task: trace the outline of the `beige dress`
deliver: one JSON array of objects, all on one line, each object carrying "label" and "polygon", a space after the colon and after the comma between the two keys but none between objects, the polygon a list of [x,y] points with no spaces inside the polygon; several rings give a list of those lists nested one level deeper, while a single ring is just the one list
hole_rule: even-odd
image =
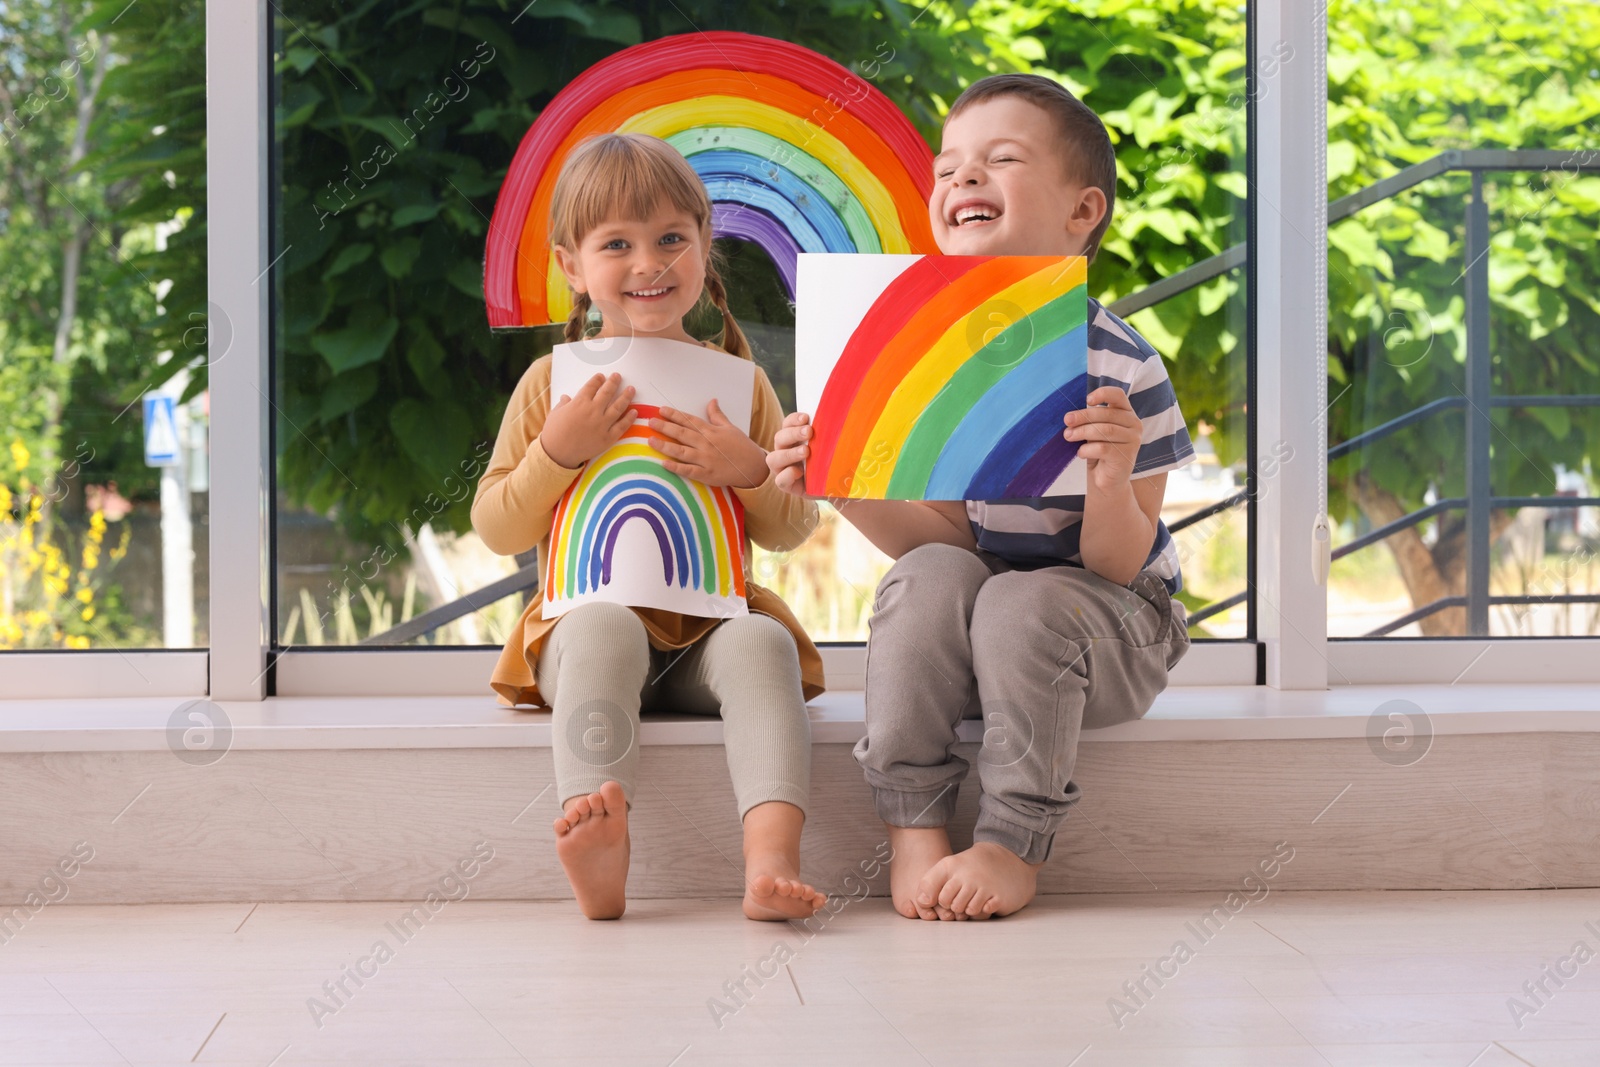
[{"label": "beige dress", "polygon": [[[549,548],[549,534],[556,504],[582,470],[559,467],[543,450],[538,436],[550,407],[551,356],[536,359],[520,380],[507,407],[490,464],[479,483],[471,512],[473,525],[488,548],[502,555],[516,555],[537,544],[541,573]],[[821,655],[782,598],[751,581],[751,540],[769,550],[786,551],[801,545],[814,529],[818,518],[817,504],[779,489],[770,478],[756,489],[733,489],[745,508],[744,568],[748,610],[773,617],[792,633],[799,653],[803,695],[808,700],[825,691]],[[534,674],[543,642],[559,620],[542,618],[542,597],[535,597],[527,607],[505,645],[489,684],[505,705],[546,705],[538,690]],[[666,651],[690,646],[711,631],[719,620],[648,608],[633,608],[647,630],[652,647]],[[762,369],[756,367],[750,435],[762,448],[771,450],[783,415],[777,396]]]}]

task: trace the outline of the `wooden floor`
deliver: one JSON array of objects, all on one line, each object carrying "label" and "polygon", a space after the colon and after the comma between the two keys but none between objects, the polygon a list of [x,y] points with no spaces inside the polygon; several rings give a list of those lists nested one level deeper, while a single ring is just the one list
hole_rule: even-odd
[{"label": "wooden floor", "polygon": [[[561,1064],[687,1067],[697,1064],[1049,1065],[1053,1067],[1399,1067],[1591,1067],[1600,1062],[1600,958],[1569,962],[1560,989],[1543,975],[1580,942],[1600,950],[1600,890],[1505,891],[1293,892],[1270,890],[1231,913],[1221,892],[1054,896],[1014,917],[989,923],[923,924],[897,918],[882,898],[847,902],[818,930],[745,922],[734,900],[639,900],[620,923],[587,923],[570,904],[438,899],[403,928],[397,903],[293,903],[43,907],[0,943],[0,1064]],[[1191,950],[1186,960],[1160,963],[1180,940]],[[1531,999],[1522,983],[1543,981],[1550,995]],[[1142,981],[1147,994],[1129,998],[1123,984]],[[1120,1028],[1111,1021],[1113,997],[1124,1005]],[[1159,987],[1145,973],[1160,966],[1168,975]],[[1532,1013],[1513,1019],[1513,996]]]}]

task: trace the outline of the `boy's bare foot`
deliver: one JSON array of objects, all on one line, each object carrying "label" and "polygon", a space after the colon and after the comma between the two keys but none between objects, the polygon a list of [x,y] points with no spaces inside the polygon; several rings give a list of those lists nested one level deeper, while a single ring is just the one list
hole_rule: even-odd
[{"label": "boy's bare foot", "polygon": [[952,855],[952,848],[945,827],[921,828],[899,827],[886,824],[891,847],[890,878],[891,896],[896,911],[905,917],[935,920],[941,917],[932,905],[922,908],[915,900],[920,883],[932,868]]},{"label": "boy's bare foot", "polygon": [[808,918],[826,903],[827,895],[799,879],[799,844],[805,816],[799,807],[783,801],[771,801],[758,804],[745,813],[743,820],[746,893],[743,902],[743,911],[750,920],[781,921]]},{"label": "boy's bare foot", "polygon": [[991,842],[979,841],[966,851],[939,861],[920,879],[915,896],[916,907],[936,912],[941,919],[984,919],[1011,914],[1026,906],[1036,896],[1038,865],[1030,865],[1006,848]]},{"label": "boy's bare foot", "polygon": [[798,872],[781,854],[769,854],[765,856],[748,856],[746,860],[746,891],[743,902],[743,913],[751,920],[776,921],[809,918],[827,902],[827,895],[799,879]]},{"label": "boy's bare foot", "polygon": [[625,888],[629,864],[630,846],[627,825],[627,803],[620,783],[612,781],[603,784],[599,792],[569,799],[565,806],[565,815],[554,820],[557,853],[582,911],[589,919],[613,919],[621,916],[625,908]]}]

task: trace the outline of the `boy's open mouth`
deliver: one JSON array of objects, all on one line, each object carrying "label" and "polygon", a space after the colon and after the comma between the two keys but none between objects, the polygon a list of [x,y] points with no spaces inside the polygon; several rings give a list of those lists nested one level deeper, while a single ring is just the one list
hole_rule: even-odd
[{"label": "boy's open mouth", "polygon": [[1003,214],[1002,209],[987,201],[972,199],[965,199],[955,203],[949,210],[947,218],[950,225],[956,228],[995,221]]}]

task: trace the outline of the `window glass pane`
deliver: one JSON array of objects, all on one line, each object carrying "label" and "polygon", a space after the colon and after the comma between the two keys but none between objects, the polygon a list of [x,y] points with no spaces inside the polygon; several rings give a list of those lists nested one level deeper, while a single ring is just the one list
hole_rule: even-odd
[{"label": "window glass pane", "polygon": [[[499,644],[522,611],[524,593],[513,594],[419,635],[404,623],[533,563],[491,554],[470,529],[470,502],[512,388],[531,361],[549,350],[555,330],[490,333],[482,293],[485,241],[500,185],[520,141],[554,94],[593,64],[631,44],[694,31],[737,30],[788,40],[833,58],[888,95],[933,145],[944,113],[964,86],[992,71],[1033,70],[1060,78],[1103,116],[1119,149],[1118,213],[1090,276],[1091,293],[1109,304],[1244,241],[1245,19],[1240,4],[1163,2],[1140,12],[1097,3],[859,4],[843,19],[836,4],[588,4],[576,9],[467,0],[451,8],[366,6],[295,0],[275,8],[275,323],[277,641],[284,645],[380,642]],[[1236,268],[1128,317],[1163,354],[1203,461],[1169,478],[1168,522],[1233,496],[1243,482],[1245,363],[1244,277]],[[872,591],[889,562],[825,507],[823,529],[793,553],[756,552],[755,579],[779,591],[817,640],[863,641]],[[788,411],[793,405],[793,312],[780,271],[756,243],[722,239],[731,305]],[[1244,511],[1236,507],[1178,533],[1192,610],[1245,589]],[[1201,621],[1196,634],[1237,637],[1249,633],[1242,605]],[[692,326],[714,336],[716,315]]]},{"label": "window glass pane", "polygon": [[[1592,118],[1600,109],[1600,6],[1525,0],[1492,5],[1404,0],[1379,5],[1338,0],[1329,11],[1329,340],[1330,504],[1336,554],[1329,591],[1329,633],[1335,637],[1538,636],[1600,633],[1600,514],[1593,458],[1600,435],[1600,268],[1595,239],[1600,210],[1600,139]],[[1337,201],[1390,178],[1406,186],[1352,211]]]},{"label": "window glass pane", "polygon": [[193,647],[207,644],[207,361],[226,352],[227,324],[209,321],[206,295],[204,9],[199,0],[134,5],[63,0],[9,0],[0,6],[0,468],[0,649]]}]

